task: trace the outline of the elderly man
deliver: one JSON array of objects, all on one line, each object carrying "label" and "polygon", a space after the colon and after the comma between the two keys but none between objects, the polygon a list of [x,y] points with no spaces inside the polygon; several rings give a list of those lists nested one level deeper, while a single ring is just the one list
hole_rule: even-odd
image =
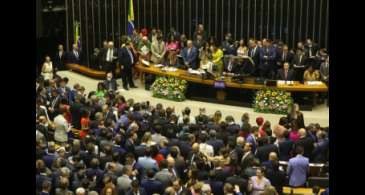
[{"label": "elderly man", "polygon": [[104,80],[104,85],[107,91],[113,91],[113,92],[117,90],[117,86],[118,86],[115,78],[113,78],[113,74],[110,72],[106,74],[108,75],[107,76],[105,82]]},{"label": "elderly man", "polygon": [[308,136],[306,130],[303,128],[302,128],[298,130],[299,136],[299,140],[294,143],[294,148],[295,150],[298,146],[302,146],[304,148],[304,152],[303,156],[304,156],[311,159],[312,153],[314,149],[314,143],[313,139]]},{"label": "elderly man", "polygon": [[186,47],[182,50],[181,55],[183,59],[184,63],[185,66],[194,69],[198,69],[198,61],[197,63],[198,57],[198,50],[197,48],[193,46],[193,44],[192,40],[188,40],[187,43],[187,47]]},{"label": "elderly man", "polygon": [[114,43],[111,41],[108,42],[108,43],[106,52],[104,58],[105,58],[104,69],[105,71],[109,72],[113,72],[113,75],[115,75],[115,71],[116,67],[115,65],[115,61],[117,58],[117,51],[114,47]]}]

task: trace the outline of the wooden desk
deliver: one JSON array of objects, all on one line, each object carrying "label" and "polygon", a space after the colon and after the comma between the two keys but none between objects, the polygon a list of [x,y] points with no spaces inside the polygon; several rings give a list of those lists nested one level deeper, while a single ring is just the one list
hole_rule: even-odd
[{"label": "wooden desk", "polygon": [[[203,80],[200,76],[196,75],[189,74],[186,70],[182,70],[178,69],[177,71],[173,72],[169,72],[163,71],[159,68],[153,66],[152,64],[148,67],[141,64],[137,64],[136,69],[143,73],[148,73],[161,76],[171,76],[186,80],[191,82],[208,85],[214,85],[214,80],[209,79]],[[327,86],[323,83],[320,85],[313,86],[299,83],[295,81],[293,85],[288,85],[284,84],[269,88],[274,88],[280,90],[296,92],[327,92],[328,90]],[[245,83],[241,84],[237,83],[231,81],[231,77],[226,77],[224,79],[226,87],[233,88],[252,89],[257,90],[267,88],[265,85],[259,84],[254,83],[254,77],[247,78]],[[143,77],[141,73],[141,78]]]},{"label": "wooden desk", "polygon": [[[88,67],[77,64],[66,64],[66,67],[69,69],[91,77],[93,78],[100,79],[105,79],[106,77],[106,73],[105,71],[95,70]],[[114,76],[119,76],[120,72],[120,70],[117,66],[115,73],[118,74]]]}]

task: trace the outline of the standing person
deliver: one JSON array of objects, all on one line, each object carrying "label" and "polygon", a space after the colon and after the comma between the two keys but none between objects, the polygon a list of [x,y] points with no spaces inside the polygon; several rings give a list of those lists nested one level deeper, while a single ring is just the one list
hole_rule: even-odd
[{"label": "standing person", "polygon": [[65,118],[67,111],[64,107],[63,109],[61,109],[59,114],[58,116],[54,118],[54,128],[55,126],[54,139],[55,141],[62,144],[66,144],[68,140],[68,133],[71,129],[72,126],[70,126]]},{"label": "standing person", "polygon": [[239,44],[239,46],[237,50],[237,56],[244,57],[244,56],[248,56],[248,50],[246,46],[245,45],[244,39],[240,39]]},{"label": "standing person", "polygon": [[249,181],[249,183],[248,190],[251,191],[250,195],[259,195],[264,191],[266,187],[271,185],[270,181],[264,176],[264,173],[263,168],[258,168],[256,171],[256,176],[252,176]]},{"label": "standing person", "polygon": [[167,51],[167,56],[168,62],[166,63],[170,66],[175,66],[177,63],[177,54],[178,54],[180,49],[179,46],[179,42],[175,40],[174,36],[172,34],[168,39],[168,40],[165,47]]},{"label": "standing person", "polygon": [[292,123],[293,120],[296,120],[298,127],[298,129],[303,128],[305,128],[304,119],[303,113],[301,112],[298,104],[296,102],[291,108],[290,112],[287,116],[288,123]]},{"label": "standing person", "polygon": [[137,46],[137,51],[139,55],[140,58],[146,60],[146,61],[150,61],[151,55],[151,43],[148,39],[147,36],[143,36],[142,39]]},{"label": "standing person", "polygon": [[165,43],[162,39],[162,35],[158,35],[156,39],[152,41],[151,50],[152,55],[151,57],[151,61],[156,64],[160,64],[164,63],[164,59],[166,51],[165,44]]},{"label": "standing person", "polygon": [[59,44],[58,47],[58,52],[56,54],[54,60],[55,58],[55,68],[57,71],[60,70],[65,70],[65,54],[64,49],[62,44]]},{"label": "standing person", "polygon": [[295,72],[296,78],[295,80],[302,82],[303,80],[303,74],[305,69],[307,58],[303,50],[298,49],[295,56],[294,55],[293,62],[293,67]]},{"label": "standing person", "polygon": [[255,40],[249,40],[249,48],[248,53],[249,57],[251,57],[254,63],[254,69],[253,74],[254,76],[258,76],[259,74],[259,68],[258,70],[260,63],[260,51],[261,51],[257,44]]},{"label": "standing person", "polygon": [[70,109],[71,116],[72,120],[72,125],[77,129],[81,129],[81,122],[80,124],[81,118],[81,110],[83,106],[81,103],[82,96],[78,94],[75,97],[75,101],[71,104]]},{"label": "standing person", "polygon": [[76,64],[80,64],[80,57],[81,55],[78,47],[77,44],[73,44],[72,47],[72,52],[71,50],[68,54],[68,63]]},{"label": "standing person", "polygon": [[116,70],[115,63],[115,59],[117,59],[117,51],[114,47],[114,43],[111,41],[109,41],[107,47],[107,49],[105,55],[105,59],[104,70],[107,72],[113,72],[114,76],[115,74],[115,68]]},{"label": "standing person", "polygon": [[49,56],[47,55],[45,58],[45,62],[43,63],[41,75],[43,76],[44,80],[49,80],[53,79],[53,67],[52,62]]},{"label": "standing person", "polygon": [[184,65],[188,67],[193,69],[197,69],[198,67],[197,58],[198,60],[198,54],[199,52],[197,48],[193,46],[193,44],[192,40],[188,40],[187,43],[187,47],[184,48],[181,53],[182,57],[183,57]]},{"label": "standing person", "polygon": [[264,40],[263,43],[263,48],[261,49],[260,56],[260,68],[259,66],[260,72],[260,77],[267,78],[273,78],[275,74],[274,69],[275,65],[276,53],[275,49],[272,47],[269,41],[270,40]]},{"label": "standing person", "polygon": [[213,68],[215,73],[216,72],[219,75],[221,75],[223,71],[224,66],[223,63],[223,51],[214,44],[213,43],[210,47],[210,49],[212,53],[212,61],[214,65],[215,68]]},{"label": "standing person", "polygon": [[130,89],[128,88],[128,84],[130,88],[137,88],[134,83],[133,80],[132,72],[132,68],[135,62],[135,60],[131,50],[131,43],[129,42],[127,42],[125,47],[121,48],[118,53],[119,64],[121,68],[122,74],[123,88],[126,90]]},{"label": "standing person", "polygon": [[104,69],[102,68],[105,67],[105,62],[106,56],[108,49],[108,44],[107,40],[104,40],[103,42],[103,46],[98,53],[97,58],[99,71],[100,70]]},{"label": "standing person", "polygon": [[304,187],[307,179],[307,174],[309,171],[309,159],[303,156],[304,152],[304,150],[302,146],[297,146],[296,151],[297,155],[289,160],[288,164],[287,173],[288,177],[289,175],[289,186],[296,187]]}]

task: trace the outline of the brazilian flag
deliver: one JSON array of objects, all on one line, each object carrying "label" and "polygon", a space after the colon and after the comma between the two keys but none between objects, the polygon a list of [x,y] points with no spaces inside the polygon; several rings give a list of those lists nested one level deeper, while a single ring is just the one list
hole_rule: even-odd
[{"label": "brazilian flag", "polygon": [[128,31],[128,35],[132,35],[133,34],[134,26],[134,13],[133,4],[133,0],[130,0],[129,3],[128,18],[128,29],[127,27]]}]

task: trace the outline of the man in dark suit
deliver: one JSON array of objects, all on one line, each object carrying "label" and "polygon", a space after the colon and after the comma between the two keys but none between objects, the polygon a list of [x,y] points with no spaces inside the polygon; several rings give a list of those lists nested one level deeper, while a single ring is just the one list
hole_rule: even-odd
[{"label": "man in dark suit", "polygon": [[188,40],[187,43],[187,47],[184,48],[181,53],[182,59],[183,57],[184,65],[186,66],[193,69],[198,69],[198,62],[197,64],[198,56],[198,50],[193,44],[192,40]]},{"label": "man in dark suit", "polygon": [[247,193],[248,184],[248,180],[244,179],[242,174],[240,177],[239,175],[235,174],[236,175],[231,176],[226,179],[226,183],[230,183],[233,186],[238,185],[240,190],[240,192]]},{"label": "man in dark suit", "polygon": [[287,62],[286,61],[283,65],[283,69],[278,70],[277,75],[277,79],[280,80],[290,81],[294,80],[294,71],[290,69],[289,63]]},{"label": "man in dark suit", "polygon": [[62,44],[61,44],[59,45],[58,46],[58,51],[55,56],[54,59],[54,65],[55,65],[54,69],[57,70],[65,70],[65,54],[64,49]]},{"label": "man in dark suit", "polygon": [[134,85],[132,71],[133,64],[134,66],[135,60],[132,52],[131,43],[129,42],[127,42],[125,47],[120,48],[118,54],[119,65],[120,65],[122,73],[123,87],[126,90],[128,90],[128,85],[132,88],[138,88]]},{"label": "man in dark suit", "polygon": [[272,168],[273,169],[267,169],[266,172],[266,178],[269,179],[270,182],[272,186],[274,186],[279,195],[283,194],[283,186],[285,185],[286,179],[286,175],[284,171],[279,170],[279,168],[278,164],[274,164]]},{"label": "man in dark suit", "polygon": [[219,151],[219,149],[224,147],[224,144],[222,140],[216,138],[216,130],[213,129],[209,131],[209,135],[210,137],[208,141],[206,143],[213,146],[215,156],[216,155],[218,155]]},{"label": "man in dark suit", "polygon": [[111,91],[113,92],[117,90],[117,83],[115,79],[114,80],[112,72],[108,72],[110,73],[107,73],[107,75],[106,79],[103,84],[104,84],[105,87],[107,91]]},{"label": "man in dark suit", "polygon": [[305,55],[304,51],[299,49],[300,50],[297,50],[296,54],[293,59],[293,66],[295,74],[295,80],[299,81],[303,81],[303,77],[305,69],[306,69],[306,65],[307,57]]},{"label": "man in dark suit", "polygon": [[181,179],[179,178],[178,178],[174,180],[172,184],[174,185],[172,185],[176,193],[176,195],[180,195],[185,194],[187,195],[192,193],[189,192],[191,191],[189,190],[183,186],[183,183]]},{"label": "man in dark suit", "polygon": [[103,59],[105,60],[103,65],[104,65],[103,69],[107,72],[112,72],[114,76],[115,75],[116,65],[116,61],[118,53],[117,54],[117,49],[114,48],[114,43],[111,41],[109,41],[105,53],[103,53]]},{"label": "man in dark suit", "polygon": [[244,154],[241,160],[241,165],[242,171],[243,171],[250,166],[251,166],[255,158],[255,157],[252,152],[251,150],[252,144],[248,142],[246,142],[244,146]]},{"label": "man in dark suit", "polygon": [[[248,57],[249,55],[252,59],[254,63],[255,67],[256,70],[259,66],[260,64],[260,49],[257,45],[255,40],[250,40],[249,43],[249,47],[250,47],[248,51]],[[256,77],[256,73],[257,73],[256,71],[255,75]]]},{"label": "man in dark suit", "polygon": [[260,67],[259,65],[260,73],[260,77],[269,78],[274,78],[274,72],[276,56],[276,52],[274,47],[272,47],[269,40],[265,40],[267,41],[263,41],[263,48],[261,49],[260,56]]},{"label": "man in dark suit", "polygon": [[72,126],[77,129],[81,130],[81,123],[80,125],[81,119],[81,111],[83,107],[82,103],[81,105],[81,100],[82,96],[80,95],[76,95],[75,97],[75,101],[71,104],[70,111],[72,119]]},{"label": "man in dark suit", "polygon": [[155,173],[154,172],[152,169],[148,169],[147,172],[147,178],[142,180],[141,183],[141,187],[145,189],[147,195],[151,195],[155,193],[159,194],[163,194],[164,191],[163,184],[159,181],[155,179],[154,178]]},{"label": "man in dark suit", "polygon": [[73,44],[72,47],[73,47],[72,51],[69,52],[67,56],[68,56],[67,58],[68,63],[76,64],[80,64],[81,60],[80,59],[81,54],[77,45],[78,44]]},{"label": "man in dark suit", "polygon": [[282,49],[279,50],[277,57],[277,69],[280,69],[286,61],[287,62],[291,65],[294,57],[294,53],[290,52],[287,45],[285,45],[287,44],[283,45]]},{"label": "man in dark suit", "polygon": [[264,145],[257,148],[257,151],[255,155],[260,161],[260,162],[264,162],[268,160],[269,156],[269,154],[272,152],[276,152],[274,153],[278,154],[278,147],[276,145],[272,144],[268,137],[264,137],[262,138]]},{"label": "man in dark suit", "polygon": [[306,158],[312,159],[312,153],[314,149],[314,143],[313,139],[308,136],[306,130],[304,128],[300,128],[298,132],[300,137],[294,144],[294,149],[295,151],[298,146],[302,146],[304,148],[304,152],[303,156],[308,157]]},{"label": "man in dark suit", "polygon": [[289,161],[290,157],[291,158],[293,146],[293,142],[289,139],[289,131],[287,130],[285,131],[284,132],[284,140],[278,143],[280,153],[279,154],[279,160],[282,161]]}]

